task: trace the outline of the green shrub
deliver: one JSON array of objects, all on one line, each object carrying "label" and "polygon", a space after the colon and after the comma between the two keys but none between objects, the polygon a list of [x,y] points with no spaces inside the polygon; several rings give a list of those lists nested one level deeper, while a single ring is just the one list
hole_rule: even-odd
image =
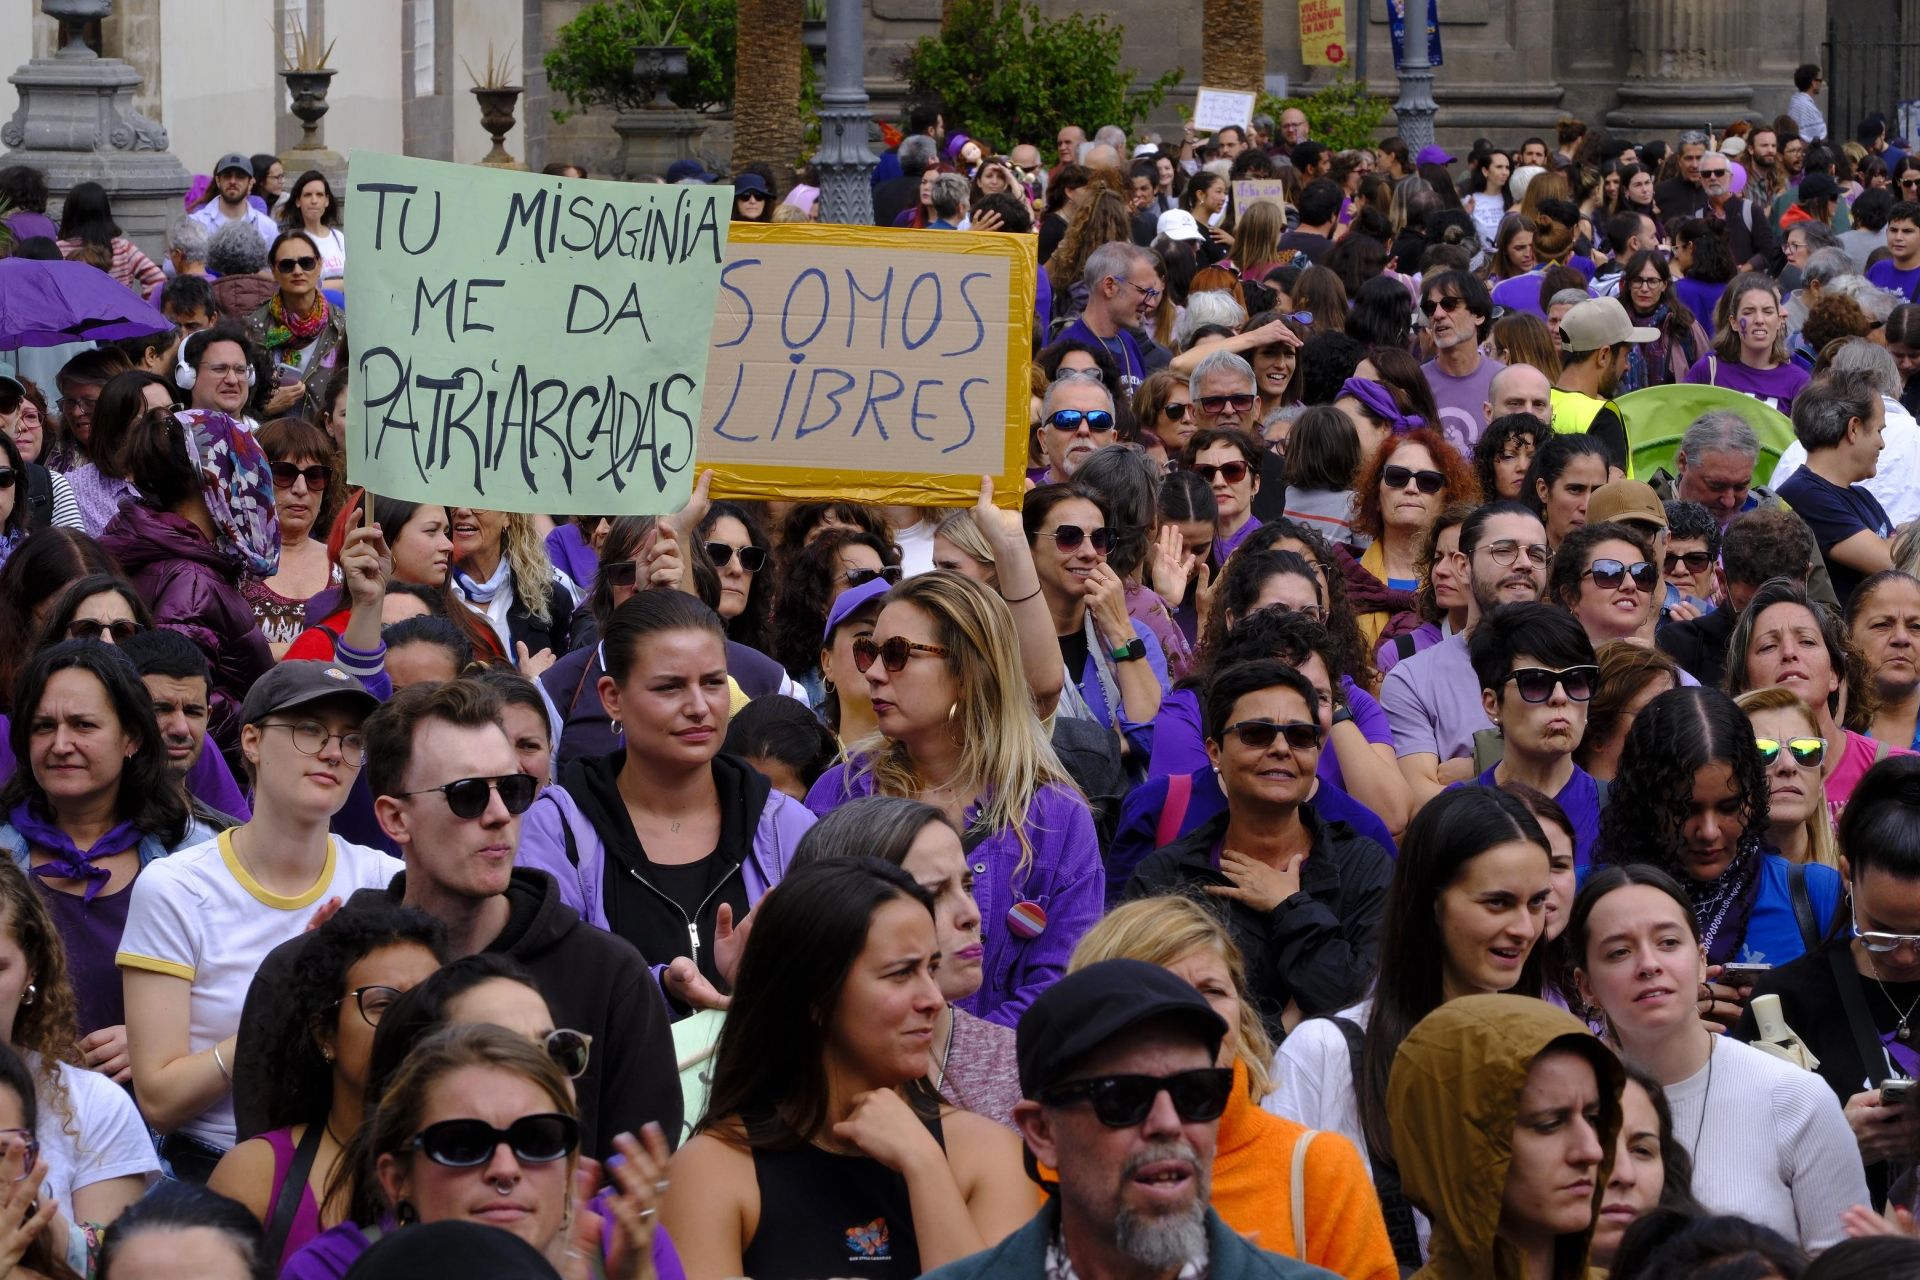
[{"label": "green shrub", "polygon": [[1367,85],[1350,78],[1343,73],[1340,78],[1306,96],[1292,96],[1282,99],[1261,93],[1256,110],[1277,120],[1283,110],[1296,107],[1307,116],[1312,139],[1337,151],[1372,146],[1377,139],[1380,127],[1392,112],[1389,103],[1373,94]]},{"label": "green shrub", "polygon": [[605,106],[622,112],[645,107],[653,95],[634,74],[634,48],[658,43],[663,32],[672,30],[671,41],[688,48],[688,76],[669,90],[677,106],[698,111],[732,101],[736,21],[734,0],[599,0],[562,28],[544,61],[551,89],[570,104],[553,112],[556,121],[565,121],[576,111]]},{"label": "green shrub", "polygon": [[1132,74],[1119,63],[1124,30],[1102,14],[1071,13],[1054,20],[1023,0],[961,0],[939,36],[920,39],[898,66],[916,96],[936,95],[944,103],[948,128],[963,130],[996,148],[1049,139],[1060,124],[1074,121],[1091,130],[1106,123],[1128,127],[1159,105],[1184,72],[1171,70],[1142,90],[1128,90]]}]

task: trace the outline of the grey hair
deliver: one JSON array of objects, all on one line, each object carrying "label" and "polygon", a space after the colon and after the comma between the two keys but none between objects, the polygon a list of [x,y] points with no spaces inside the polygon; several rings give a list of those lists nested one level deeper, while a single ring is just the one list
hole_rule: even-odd
[{"label": "grey hair", "polygon": [[898,156],[904,173],[915,174],[923,172],[937,162],[938,152],[937,145],[931,137],[923,134],[916,134],[903,139],[899,146]]},{"label": "grey hair", "polygon": [[1888,319],[1893,309],[1902,303],[1902,298],[1873,284],[1860,275],[1849,273],[1835,278],[1824,286],[1824,291],[1847,297],[1857,304],[1872,322],[1883,323]]},{"label": "grey hair", "polygon": [[874,857],[900,866],[923,829],[938,822],[953,826],[940,809],[926,803],[902,797],[876,795],[861,797],[838,806],[807,830],[796,846],[789,865],[789,871],[811,862],[832,857]]},{"label": "grey hair", "polygon": [[1082,283],[1091,291],[1097,289],[1102,281],[1109,277],[1125,278],[1136,262],[1149,256],[1147,251],[1127,241],[1109,241],[1095,248],[1089,255],[1083,268]]},{"label": "grey hair", "polygon": [[1098,143],[1090,140],[1079,143],[1076,148],[1075,158],[1076,162],[1084,166],[1086,165],[1088,156]]},{"label": "grey hair", "polygon": [[1194,399],[1200,399],[1199,387],[1211,376],[1223,372],[1244,380],[1250,389],[1256,386],[1255,374],[1250,363],[1235,353],[1220,347],[1201,359],[1192,371],[1189,385]]},{"label": "grey hair", "polygon": [[1782,231],[1782,241],[1793,232],[1800,232],[1809,252],[1827,248],[1838,248],[1842,245],[1837,234],[1828,224],[1810,220],[1794,224]]},{"label": "grey hair", "polygon": [[1681,146],[1690,145],[1708,145],[1708,137],[1704,132],[1697,130],[1686,130],[1679,134],[1678,141]]},{"label": "grey hair", "polygon": [[1859,268],[1843,249],[1836,246],[1819,248],[1809,255],[1802,269],[1802,283],[1816,282],[1824,286],[1829,282],[1839,277],[1856,273]]},{"label": "grey hair", "polygon": [[206,262],[209,270],[223,276],[252,274],[264,270],[267,264],[267,250],[259,235],[249,221],[229,221],[213,233],[208,242]]},{"label": "grey hair", "polygon": [[1549,300],[1549,307],[1564,304],[1576,304],[1590,300],[1590,296],[1585,288],[1567,288],[1556,292]]},{"label": "grey hair", "polygon": [[1806,386],[1794,399],[1792,418],[1795,436],[1809,452],[1836,447],[1843,442],[1851,420],[1870,418],[1880,394],[1873,375],[1865,371],[1831,370]]},{"label": "grey hair", "polygon": [[1105,399],[1109,412],[1115,412],[1115,406],[1112,393],[1105,383],[1096,377],[1083,377],[1075,376],[1056,378],[1049,386],[1043,397],[1040,416],[1042,423],[1046,422],[1054,411],[1058,394],[1068,387],[1081,387],[1097,389]]},{"label": "grey hair", "polygon": [[1857,374],[1869,378],[1877,391],[1884,397],[1898,398],[1904,384],[1893,356],[1888,349],[1864,338],[1851,338],[1844,341],[1835,351],[1829,366],[1833,373]]},{"label": "grey hair", "polygon": [[210,238],[204,226],[192,218],[184,216],[175,220],[169,227],[166,234],[166,246],[169,252],[178,252],[188,263],[206,263]]},{"label": "grey hair", "polygon": [[957,173],[942,173],[935,177],[930,195],[930,202],[936,214],[944,216],[948,214],[957,215],[965,210],[970,192],[970,184],[964,175]]},{"label": "grey hair", "polygon": [[1275,120],[1272,116],[1264,114],[1255,114],[1251,122],[1253,129],[1266,135],[1270,136],[1274,133],[1276,126]]},{"label": "grey hair", "polygon": [[1678,446],[1677,454],[1697,461],[1706,452],[1722,452],[1742,455],[1751,458],[1758,456],[1759,440],[1753,429],[1741,415],[1729,410],[1718,410],[1703,414],[1688,426]]},{"label": "grey hair", "polygon": [[1110,146],[1118,150],[1124,150],[1128,144],[1126,131],[1119,126],[1110,124],[1100,127],[1096,132],[1092,141],[1096,144]]},{"label": "grey hair", "polygon": [[1183,351],[1187,348],[1191,335],[1200,328],[1210,325],[1224,326],[1237,331],[1247,323],[1248,317],[1244,308],[1228,293],[1216,289],[1189,294],[1187,305],[1176,326],[1173,337],[1176,348]]}]

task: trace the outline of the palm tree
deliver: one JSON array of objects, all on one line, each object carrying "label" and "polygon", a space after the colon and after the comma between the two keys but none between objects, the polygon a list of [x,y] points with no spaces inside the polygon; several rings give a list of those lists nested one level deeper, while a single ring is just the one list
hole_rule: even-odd
[{"label": "palm tree", "polygon": [[1203,61],[1201,81],[1208,86],[1247,92],[1258,92],[1263,89],[1266,66],[1266,51],[1264,35],[1264,10],[1262,0],[1204,0],[1202,45]]},{"label": "palm tree", "polygon": [[783,192],[790,184],[802,148],[804,123],[798,108],[802,87],[802,65],[806,55],[801,40],[804,0],[739,0],[734,95],[733,167],[737,171],[746,162],[760,160],[772,166]]}]

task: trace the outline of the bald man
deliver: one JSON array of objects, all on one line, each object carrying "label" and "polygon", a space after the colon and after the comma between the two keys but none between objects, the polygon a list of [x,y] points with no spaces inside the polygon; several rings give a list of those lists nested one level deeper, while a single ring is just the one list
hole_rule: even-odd
[{"label": "bald man", "polygon": [[1529,414],[1544,423],[1550,423],[1552,418],[1551,383],[1543,372],[1530,364],[1508,365],[1496,374],[1489,385],[1488,401],[1483,404],[1483,413],[1488,424],[1500,417],[1516,413]]}]

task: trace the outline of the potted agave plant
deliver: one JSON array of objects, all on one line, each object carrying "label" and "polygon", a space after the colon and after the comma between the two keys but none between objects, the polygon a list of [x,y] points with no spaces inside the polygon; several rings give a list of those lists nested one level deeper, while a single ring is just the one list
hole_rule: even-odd
[{"label": "potted agave plant", "polygon": [[651,110],[672,110],[676,107],[669,95],[669,86],[688,74],[688,48],[675,42],[679,38],[682,7],[677,7],[671,12],[649,7],[642,10],[642,18],[635,32],[638,42],[634,50],[634,75],[653,94],[646,107]]},{"label": "potted agave plant", "polygon": [[484,76],[474,74],[473,67],[461,60],[474,84],[470,90],[475,96],[481,109],[481,123],[492,138],[492,149],[479,163],[484,166],[523,171],[527,167],[505,150],[504,139],[514,126],[516,101],[524,91],[522,86],[512,83],[513,45],[497,60],[491,42],[488,46]]},{"label": "potted agave plant", "polygon": [[311,39],[297,15],[289,13],[293,48],[292,57],[282,57],[285,64],[279,74],[285,81],[292,100],[291,112],[302,123],[303,135],[295,150],[317,150],[321,146],[317,134],[319,123],[329,109],[326,99],[331,79],[339,70],[327,65],[335,43],[329,41],[322,49]]}]

